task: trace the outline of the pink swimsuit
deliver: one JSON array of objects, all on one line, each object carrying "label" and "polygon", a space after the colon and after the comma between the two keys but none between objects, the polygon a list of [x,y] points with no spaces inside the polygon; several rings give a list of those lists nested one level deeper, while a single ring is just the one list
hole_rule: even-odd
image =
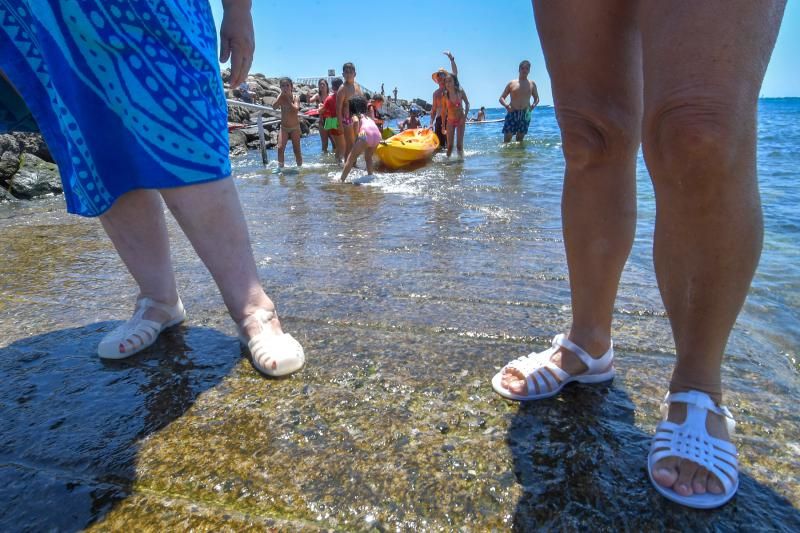
[{"label": "pink swimsuit", "polygon": [[376,147],[382,139],[381,133],[374,121],[370,117],[363,115],[359,117],[361,125],[358,137],[364,139],[369,147],[372,148]]}]

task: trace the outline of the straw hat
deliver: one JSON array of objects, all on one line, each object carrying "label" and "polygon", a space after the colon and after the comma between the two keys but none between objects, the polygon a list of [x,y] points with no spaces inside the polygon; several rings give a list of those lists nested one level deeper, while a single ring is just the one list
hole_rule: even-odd
[{"label": "straw hat", "polygon": [[432,80],[436,83],[438,83],[438,76],[440,73],[444,73],[448,76],[453,76],[453,74],[443,68],[439,68],[437,71],[432,74]]}]

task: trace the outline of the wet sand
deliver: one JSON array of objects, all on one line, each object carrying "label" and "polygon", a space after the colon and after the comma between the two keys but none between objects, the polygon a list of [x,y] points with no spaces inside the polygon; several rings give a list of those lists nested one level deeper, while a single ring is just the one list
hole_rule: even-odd
[{"label": "wet sand", "polygon": [[[490,378],[508,359],[547,347],[550,337],[569,325],[568,290],[556,227],[530,229],[523,220],[494,229],[482,210],[388,193],[377,187],[335,186],[317,171],[291,176],[255,174],[238,181],[265,287],[277,302],[284,326],[305,346],[307,368],[286,379],[264,379],[250,366],[211,279],[174,223],[170,222],[179,287],[190,316],[186,323],[165,333],[152,348],[128,360],[109,364],[98,359],[94,348],[103,335],[129,315],[136,290],[97,222],[66,215],[57,200],[5,211],[0,223],[0,353],[0,530],[260,530],[533,530],[800,530],[800,454],[796,378],[778,379],[780,362],[763,372],[751,362],[760,345],[745,331],[736,331],[724,371],[728,403],[738,421],[742,484],[736,499],[718,511],[692,511],[668,502],[652,489],[645,470],[646,455],[673,361],[667,319],[659,312],[635,312],[637,303],[654,297],[629,284],[620,289],[620,312],[615,316],[618,378],[604,386],[571,386],[558,398],[522,405],[499,398],[491,389]],[[515,183],[490,193],[502,197],[497,205],[512,205]],[[522,234],[521,243],[503,237]]]}]

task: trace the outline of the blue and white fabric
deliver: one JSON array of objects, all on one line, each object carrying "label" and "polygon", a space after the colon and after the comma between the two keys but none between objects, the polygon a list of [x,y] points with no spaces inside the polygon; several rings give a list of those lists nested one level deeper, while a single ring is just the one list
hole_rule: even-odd
[{"label": "blue and white fabric", "polygon": [[[217,57],[216,33],[208,0],[0,0],[0,68],[20,93],[36,121],[61,172],[68,212],[94,217],[108,210],[116,199],[128,191],[141,188],[154,189],[176,187],[224,178],[230,174],[226,106]],[[8,87],[0,91],[0,132],[8,131],[25,114],[19,111],[19,99],[1,97],[9,94]]]}]

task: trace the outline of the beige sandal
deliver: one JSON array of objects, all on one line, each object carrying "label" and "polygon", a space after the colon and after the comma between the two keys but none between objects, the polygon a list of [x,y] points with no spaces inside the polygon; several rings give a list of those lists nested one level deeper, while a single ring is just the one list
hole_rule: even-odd
[{"label": "beige sandal", "polygon": [[[253,366],[259,371],[270,376],[284,376],[300,370],[304,366],[305,358],[302,346],[288,333],[274,334],[268,324],[276,315],[274,310],[259,309],[243,320],[239,326],[241,343],[247,346],[251,354]],[[254,322],[259,322],[260,332],[253,336],[248,340],[246,334],[246,327]]]},{"label": "beige sandal", "polygon": [[[137,300],[134,314],[127,322],[117,327],[103,338],[98,346],[98,354],[101,358],[110,359],[121,359],[129,357],[152,345],[163,330],[183,322],[186,318],[186,313],[180,298],[174,306],[166,305],[145,297]],[[167,314],[169,318],[163,322],[144,319],[144,313],[150,309],[157,309]]]}]

